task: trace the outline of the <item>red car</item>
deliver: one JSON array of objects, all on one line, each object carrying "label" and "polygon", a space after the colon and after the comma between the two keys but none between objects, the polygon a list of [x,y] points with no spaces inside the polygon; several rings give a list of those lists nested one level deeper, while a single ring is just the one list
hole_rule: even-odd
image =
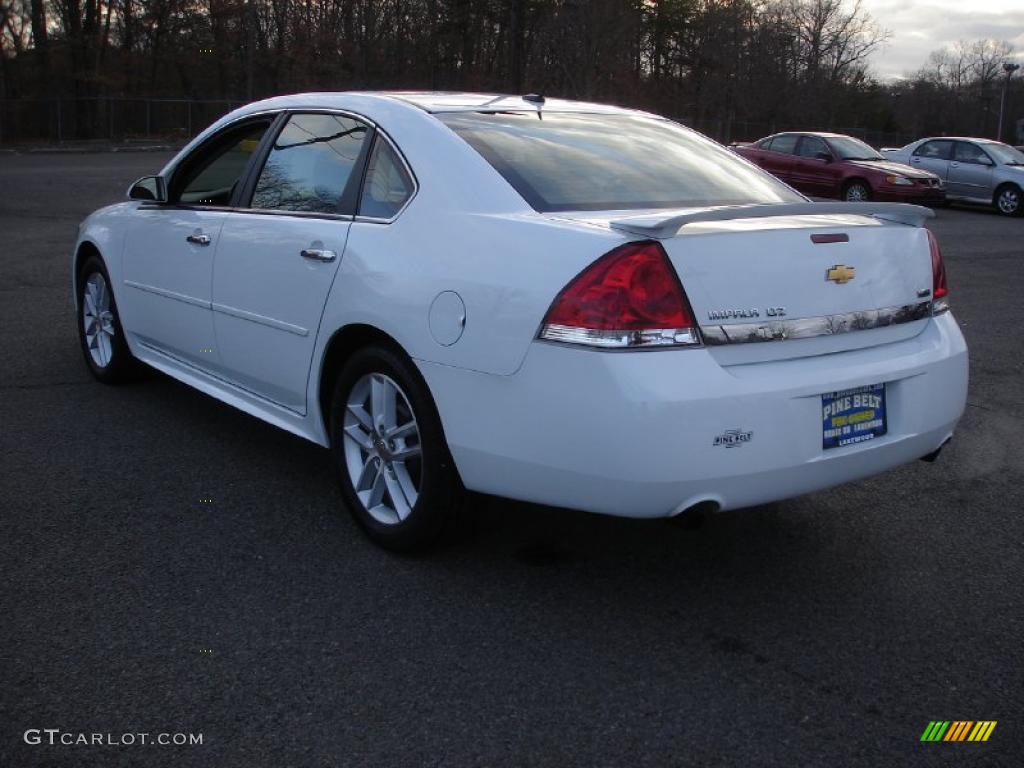
[{"label": "red car", "polygon": [[870,200],[908,202],[930,205],[942,205],[946,197],[943,181],[933,173],[887,160],[865,143],[853,137],[829,133],[779,133],[748,144],[735,144],[733,150],[805,194],[854,201]]}]

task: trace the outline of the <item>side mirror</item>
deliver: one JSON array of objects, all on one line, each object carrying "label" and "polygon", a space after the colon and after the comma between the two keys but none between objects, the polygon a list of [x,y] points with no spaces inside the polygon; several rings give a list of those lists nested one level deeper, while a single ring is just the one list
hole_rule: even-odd
[{"label": "side mirror", "polygon": [[820,152],[815,154],[815,158],[824,162],[827,164],[833,162],[833,156],[826,152]]},{"label": "side mirror", "polygon": [[163,178],[159,176],[147,176],[136,180],[131,186],[128,191],[128,198],[132,200],[138,200],[162,203],[167,202],[167,195],[166,186]]}]

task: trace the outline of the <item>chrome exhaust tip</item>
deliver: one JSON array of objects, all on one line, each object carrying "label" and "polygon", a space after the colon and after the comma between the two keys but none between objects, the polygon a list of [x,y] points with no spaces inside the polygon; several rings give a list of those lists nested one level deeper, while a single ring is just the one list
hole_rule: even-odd
[{"label": "chrome exhaust tip", "polygon": [[702,527],[707,518],[716,513],[720,510],[721,505],[718,501],[712,500],[702,500],[682,510],[671,517],[670,519],[685,529],[692,530]]}]

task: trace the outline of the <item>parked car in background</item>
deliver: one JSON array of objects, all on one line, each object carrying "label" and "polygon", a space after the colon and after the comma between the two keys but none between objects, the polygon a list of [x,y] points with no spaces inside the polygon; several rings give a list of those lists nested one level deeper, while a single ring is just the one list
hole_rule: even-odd
[{"label": "parked car in background", "polygon": [[1024,152],[1011,146],[988,139],[954,137],[933,137],[918,140],[898,149],[883,149],[882,154],[888,159],[935,173],[945,181],[947,198],[952,201],[960,201],[990,205],[1003,215],[1016,216],[1024,214]]},{"label": "parked car in background", "polygon": [[773,135],[749,144],[737,144],[732,147],[735,151],[807,195],[837,198],[853,202],[870,200],[908,202],[939,206],[945,202],[945,194],[940,177],[928,171],[888,161],[867,144],[853,137],[830,133],[787,132]]}]

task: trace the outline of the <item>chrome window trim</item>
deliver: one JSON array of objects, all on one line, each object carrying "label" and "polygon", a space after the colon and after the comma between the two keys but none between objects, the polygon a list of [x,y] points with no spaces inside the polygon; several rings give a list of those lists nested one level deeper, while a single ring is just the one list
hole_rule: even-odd
[{"label": "chrome window trim", "polygon": [[230,213],[236,213],[250,215],[259,215],[282,216],[301,218],[328,220],[351,222],[354,217],[350,214],[341,214],[311,211],[298,211],[278,209],[263,209],[247,207],[238,207],[230,209]]},{"label": "chrome window trim", "polygon": [[179,210],[189,210],[218,212],[231,212],[237,209],[230,206],[210,205],[205,205],[190,203],[166,203],[144,202],[137,206],[137,210],[164,210],[168,211]]},{"label": "chrome window trim", "polygon": [[908,323],[927,318],[932,315],[932,301],[922,302],[892,307],[781,321],[709,325],[699,326],[706,347],[736,344],[781,341],[789,339],[804,339],[867,330]]},{"label": "chrome window trim", "polygon": [[258,209],[241,207],[219,206],[210,206],[191,204],[164,204],[144,203],[137,208],[141,210],[187,210],[206,211],[255,215],[289,216],[301,218],[321,219],[351,222],[353,218],[352,214],[336,214],[312,211],[295,211],[271,209]]}]

